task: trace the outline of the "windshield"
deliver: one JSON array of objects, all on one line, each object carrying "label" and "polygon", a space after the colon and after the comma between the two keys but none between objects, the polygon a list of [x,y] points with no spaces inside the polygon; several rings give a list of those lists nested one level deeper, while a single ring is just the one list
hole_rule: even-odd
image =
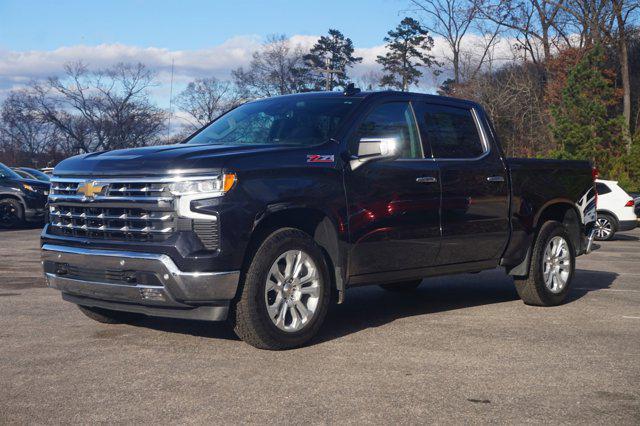
[{"label": "windshield", "polygon": [[4,164],[0,163],[0,178],[19,179],[21,179],[21,176],[16,173],[12,170],[6,166]]},{"label": "windshield", "polygon": [[50,177],[44,173],[38,170],[30,168],[23,168],[21,169],[25,171],[39,180],[48,182],[50,181]]},{"label": "windshield", "polygon": [[270,145],[274,144],[308,146],[321,144],[332,138],[345,116],[359,103],[360,99],[330,98],[312,98],[289,97],[287,98],[276,98],[247,103],[223,115],[188,141],[191,144],[242,145]]}]

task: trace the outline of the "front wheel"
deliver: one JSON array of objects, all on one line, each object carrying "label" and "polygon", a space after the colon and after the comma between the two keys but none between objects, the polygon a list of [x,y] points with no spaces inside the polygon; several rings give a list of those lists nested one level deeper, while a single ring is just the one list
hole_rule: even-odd
[{"label": "front wheel", "polygon": [[19,201],[14,199],[9,198],[5,198],[0,200],[0,227],[4,227],[13,228],[23,225],[24,221],[24,212],[22,207]]},{"label": "front wheel", "polygon": [[516,279],[515,283],[517,292],[525,304],[540,306],[552,306],[561,304],[568,294],[575,269],[575,251],[569,235],[565,227],[557,221],[548,221],[542,226],[535,243],[533,250],[529,276],[525,279]]},{"label": "front wheel", "polygon": [[230,317],[235,333],[244,341],[257,348],[275,350],[287,349],[303,345],[315,335],[322,324],[328,309],[331,293],[331,281],[326,261],[322,251],[306,233],[292,228],[284,228],[273,233],[265,239],[254,255],[243,279],[239,296],[233,307]]}]

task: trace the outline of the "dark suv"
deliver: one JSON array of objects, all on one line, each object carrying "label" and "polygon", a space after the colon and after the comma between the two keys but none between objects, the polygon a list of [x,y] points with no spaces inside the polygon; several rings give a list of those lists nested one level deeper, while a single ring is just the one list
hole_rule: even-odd
[{"label": "dark suv", "polygon": [[47,197],[49,193],[50,184],[42,181],[29,179],[24,179],[8,167],[0,162],[0,226],[18,226],[26,222],[42,222],[46,214],[46,209]]}]

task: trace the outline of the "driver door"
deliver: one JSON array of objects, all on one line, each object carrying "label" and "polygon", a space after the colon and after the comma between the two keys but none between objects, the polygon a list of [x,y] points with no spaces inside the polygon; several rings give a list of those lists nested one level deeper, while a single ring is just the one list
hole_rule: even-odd
[{"label": "driver door", "polygon": [[394,160],[369,161],[345,174],[349,211],[349,232],[352,245],[348,275],[354,276],[401,270],[425,268],[434,264],[440,248],[440,178],[437,164],[432,159],[426,159],[423,152],[431,152],[423,146],[411,103],[406,101],[380,103],[372,108],[358,126],[351,139],[351,152],[356,152],[360,141],[379,139],[395,140],[400,155]]}]

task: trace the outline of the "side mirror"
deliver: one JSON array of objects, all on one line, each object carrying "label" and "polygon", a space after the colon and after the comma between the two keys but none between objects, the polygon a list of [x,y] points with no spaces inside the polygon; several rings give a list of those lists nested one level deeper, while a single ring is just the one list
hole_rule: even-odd
[{"label": "side mirror", "polygon": [[359,142],[357,155],[351,157],[350,165],[352,170],[354,170],[365,163],[372,161],[377,161],[385,159],[391,159],[396,158],[399,154],[399,145],[396,138],[361,138]]}]

